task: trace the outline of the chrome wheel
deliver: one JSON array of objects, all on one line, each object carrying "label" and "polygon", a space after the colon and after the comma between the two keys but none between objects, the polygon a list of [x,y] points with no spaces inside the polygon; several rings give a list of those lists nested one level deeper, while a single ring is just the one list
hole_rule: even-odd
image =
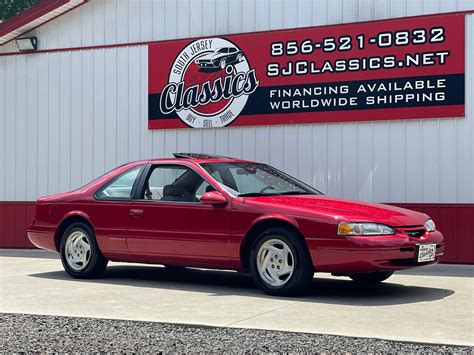
[{"label": "chrome wheel", "polygon": [[89,263],[91,256],[91,247],[88,239],[85,233],[81,231],[76,230],[70,234],[67,238],[65,246],[65,254],[67,263],[69,267],[76,271],[80,271],[84,269]]},{"label": "chrome wheel", "polygon": [[272,287],[280,287],[287,283],[292,277],[295,268],[293,254],[290,248],[286,243],[279,239],[270,239],[261,245],[258,251],[257,256],[256,264],[259,275],[265,283]]}]

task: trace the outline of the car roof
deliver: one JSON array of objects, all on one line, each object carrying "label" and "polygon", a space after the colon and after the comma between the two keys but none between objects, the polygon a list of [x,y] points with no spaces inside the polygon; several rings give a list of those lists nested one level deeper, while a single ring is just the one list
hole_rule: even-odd
[{"label": "car roof", "polygon": [[169,162],[171,163],[184,160],[185,161],[192,161],[196,163],[217,162],[245,162],[249,160],[244,160],[236,158],[228,157],[219,155],[203,153],[173,153],[174,158],[158,158],[149,160],[150,163]]}]

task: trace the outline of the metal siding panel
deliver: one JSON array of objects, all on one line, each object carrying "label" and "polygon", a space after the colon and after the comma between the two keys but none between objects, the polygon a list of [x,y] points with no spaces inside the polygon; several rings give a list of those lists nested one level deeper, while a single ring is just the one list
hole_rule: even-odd
[{"label": "metal siding panel", "polygon": [[71,71],[71,139],[70,174],[70,185],[71,189],[77,188],[81,186],[82,178],[82,137],[83,133],[82,126],[82,109],[83,111],[82,99],[83,94],[82,87],[82,52],[71,52],[71,66],[75,69]]},{"label": "metal siding panel", "polygon": [[[422,174],[423,178],[422,187],[422,202],[426,203],[439,201],[440,179],[439,180],[440,170],[440,163],[439,158],[440,156],[438,120],[421,121],[422,139],[422,155],[423,159],[420,163],[423,165]],[[394,202],[394,200],[389,200]]]},{"label": "metal siding panel", "polygon": [[128,115],[129,109],[129,76],[122,73],[127,73],[129,66],[128,50],[125,46],[121,48],[117,48],[117,110],[117,147],[116,145],[117,153],[117,164],[119,165],[125,163],[129,160],[128,156],[129,152],[128,129],[129,131],[129,119]]},{"label": "metal siding panel", "polygon": [[127,4],[129,5],[128,10],[128,33],[129,31],[128,40],[131,42],[137,42],[141,41],[141,31],[140,24],[141,20],[140,7],[140,3],[138,2],[131,1]]},{"label": "metal siding panel", "polygon": [[242,0],[242,31],[247,32],[255,31],[256,29],[256,5],[257,3],[253,0]]},{"label": "metal siding panel", "polygon": [[105,43],[105,31],[106,33],[104,17],[105,19],[105,3],[102,1],[92,1],[92,10],[93,16],[92,18],[93,22],[92,27],[93,25],[93,45],[100,45]]},{"label": "metal siding panel", "polygon": [[[215,31],[212,33],[221,33],[223,34],[240,31],[240,24],[241,22],[239,8],[239,1],[233,0],[235,1],[229,2],[226,0],[217,0],[215,4]],[[231,26],[235,28],[235,30],[231,32]],[[236,12],[230,15],[232,9]]]},{"label": "metal siding panel", "polygon": [[94,158],[93,135],[93,109],[94,97],[93,74],[93,51],[83,51],[82,54],[82,129],[82,163],[81,186],[93,179],[93,162]]},{"label": "metal siding panel", "polygon": [[49,88],[48,94],[49,102],[48,118],[49,119],[48,130],[48,162],[47,166],[48,172],[48,191],[59,191],[59,156],[60,146],[59,142],[60,132],[60,125],[59,108],[61,100],[60,95],[60,90],[59,53],[50,53],[48,64],[49,80],[48,84]]},{"label": "metal siding panel", "polygon": [[413,202],[422,201],[423,165],[423,155],[421,141],[422,143],[421,124],[417,119],[416,121],[407,121],[405,126],[406,130],[406,137],[405,168],[406,188],[405,186],[406,196],[406,200],[409,202]]},{"label": "metal siding panel", "polygon": [[413,16],[420,15],[424,12],[423,11],[422,1],[416,1],[408,0],[407,3],[407,7],[406,16]]},{"label": "metal siding panel", "polygon": [[[312,184],[313,166],[313,143],[311,125],[298,125],[297,130],[296,155],[297,167],[296,176],[303,181],[308,184]],[[253,138],[255,139],[255,135]]]},{"label": "metal siding panel", "polygon": [[105,50],[99,50],[94,52],[93,69],[93,91],[94,95],[93,104],[93,112],[92,116],[93,122],[93,132],[92,130],[94,152],[93,150],[93,165],[92,174],[95,178],[105,172],[105,162],[106,158],[105,153],[105,134],[106,130],[105,121],[105,90],[106,86],[105,77]]},{"label": "metal siding panel", "polygon": [[206,36],[210,36],[217,33],[216,28],[216,0],[202,0],[202,9],[203,35]]},{"label": "metal siding panel", "polygon": [[357,4],[357,0],[343,0],[342,7],[342,21],[345,23],[356,22],[357,20],[357,9],[358,11]]},{"label": "metal siding panel", "polygon": [[357,123],[346,124],[340,126],[342,131],[340,136],[336,138],[335,144],[341,145],[342,152],[341,165],[340,169],[341,173],[342,196],[354,199],[357,197],[358,185],[357,177],[358,179],[358,150],[361,148],[358,146]]},{"label": "metal siding panel", "polygon": [[396,122],[389,125],[389,140],[390,144],[389,149],[389,170],[390,176],[395,177],[390,180],[389,193],[389,202],[395,202],[399,201],[402,202],[406,201],[405,186],[406,186],[405,159],[406,140],[404,122]]},{"label": "metal siding panel", "polygon": [[453,197],[457,195],[457,159],[456,152],[457,154],[456,144],[457,140],[456,129],[456,120],[439,120],[440,138],[440,153],[439,157],[440,167],[440,198],[438,202],[458,202],[456,201],[452,201]]},{"label": "metal siding panel", "polygon": [[15,195],[15,199],[22,200],[26,200],[26,191],[25,187],[27,184],[26,164],[25,164],[27,157],[27,142],[25,141],[27,128],[27,109],[26,105],[27,91],[27,76],[26,57],[22,56],[16,57],[16,90],[15,94],[16,98],[16,115],[14,119],[15,121],[15,137],[14,154],[16,162],[15,167],[15,186],[14,191]]},{"label": "metal siding panel", "polygon": [[59,54],[60,80],[59,121],[59,174],[59,191],[69,191],[71,188],[71,173],[70,164],[72,135],[71,134],[71,102],[73,98],[71,96],[71,75],[72,70],[71,63],[71,56],[70,52],[63,52]]},{"label": "metal siding panel", "polygon": [[104,29],[105,27],[104,36],[104,44],[110,44],[117,43],[117,28],[118,24],[117,17],[117,2],[122,0],[107,0],[107,2],[104,2],[105,6],[104,15]]},{"label": "metal siding panel", "polygon": [[283,4],[283,23],[285,28],[298,27],[299,27],[298,18],[298,5],[297,3],[295,7],[295,1],[293,0],[291,1],[285,0]]},{"label": "metal siding panel", "polygon": [[138,64],[140,56],[140,47],[137,46],[128,48],[129,64],[127,71],[129,78],[129,91],[128,95],[129,105],[128,117],[129,123],[128,122],[129,127],[128,131],[129,137],[129,146],[128,151],[129,153],[128,160],[140,160],[140,137],[141,131],[140,127],[137,123],[141,122],[140,117],[140,106],[141,102],[140,97],[142,95],[140,89],[140,68]]},{"label": "metal siding panel", "polygon": [[140,135],[139,141],[140,147],[140,158],[144,158],[153,157],[152,152],[152,136],[148,130],[148,96],[141,93],[147,92],[148,88],[148,46],[140,46],[140,54],[139,67],[140,71],[139,75],[140,77],[139,98],[140,102],[139,107],[140,127],[139,125]]},{"label": "metal siding panel", "polygon": [[405,16],[406,12],[407,0],[390,0],[389,3],[389,16],[392,17],[401,17]]},{"label": "metal siding panel", "polygon": [[358,10],[357,15],[358,13],[357,20],[360,21],[367,21],[372,19],[373,17],[373,0],[359,0],[358,3]]},{"label": "metal siding panel", "polygon": [[118,112],[117,93],[118,89],[117,84],[117,48],[113,48],[105,51],[105,59],[106,65],[104,70],[106,87],[105,88],[105,97],[104,102],[105,108],[104,112],[105,118],[104,144],[105,148],[105,170],[107,171],[118,165],[117,162],[117,110]]},{"label": "metal siding panel", "polygon": [[328,181],[329,177],[328,158],[328,129],[326,123],[321,125],[312,125],[311,129],[312,159],[311,170],[312,176],[310,184],[323,193],[328,193]]},{"label": "metal siding panel", "polygon": [[[255,5],[255,17],[256,25],[255,29],[258,31],[270,29],[270,0],[261,0],[259,1],[253,1]],[[273,7],[273,2],[272,5]]]},{"label": "metal siding panel", "polygon": [[299,138],[298,135],[298,129],[296,125],[288,125],[283,127],[283,134],[284,132],[283,141],[283,156],[282,168],[291,175],[295,176],[297,175],[298,167],[297,146]]},{"label": "metal siding panel", "polygon": [[[237,33],[242,32],[244,12],[246,14],[251,11],[244,10],[242,0],[232,0],[234,1],[227,0],[228,8],[226,9],[228,22],[228,33]],[[223,7],[225,7],[226,2],[222,0]]]},{"label": "metal siding panel", "polygon": [[373,187],[373,201],[382,202],[390,201],[390,187],[391,179],[396,177],[391,176],[390,171],[390,139],[389,141],[390,133],[390,126],[388,122],[377,122],[373,124],[374,133],[373,131],[373,174],[374,178]]},{"label": "metal siding panel", "polygon": [[354,195],[355,198],[365,200],[373,200],[373,188],[375,175],[374,162],[374,152],[373,125],[370,123],[359,123],[356,130],[358,151],[356,151],[357,155],[357,160],[356,173],[352,172],[355,181],[357,181],[357,190]]},{"label": "metal siding panel", "polygon": [[82,46],[92,45],[94,42],[94,10],[93,5],[94,1],[87,4],[89,6],[82,6],[77,9],[80,13],[81,19],[81,40]]},{"label": "metal siding panel", "polygon": [[192,36],[190,28],[191,15],[190,10],[190,0],[178,0],[177,2],[179,18],[179,25],[177,28],[177,37],[181,38],[188,37]]},{"label": "metal siding panel", "polygon": [[[0,57],[0,167],[4,167],[0,171],[0,201],[5,200],[6,166],[7,168],[6,161],[6,119],[7,115],[6,110],[6,102],[7,86],[9,82],[7,80],[7,70],[6,57]],[[0,233],[2,233],[2,220],[0,220]]]},{"label": "metal siding panel", "polygon": [[201,0],[197,0],[195,1],[191,1],[190,6],[190,14],[192,14],[192,16],[190,16],[190,22],[189,20],[191,36],[202,36],[203,34],[203,25],[204,27],[203,14],[204,11],[203,6],[203,1]]},{"label": "metal siding panel", "polygon": [[326,144],[327,142],[327,187],[326,191],[328,195],[342,196],[343,188],[342,174],[344,165],[343,152],[343,145],[341,144],[342,130],[342,124],[328,124],[326,133],[327,139]]},{"label": "metal siding panel", "polygon": [[179,25],[179,19],[177,9],[177,5],[176,1],[172,0],[173,1],[167,0],[165,3],[165,35],[164,39],[170,39],[177,38],[177,34]]},{"label": "metal siding panel", "polygon": [[328,0],[327,5],[326,3],[327,24],[332,24],[343,23],[343,0]]},{"label": "metal siding panel", "polygon": [[[116,42],[119,43],[124,43],[129,42],[129,29],[128,24],[130,20],[128,10],[129,12],[129,6],[128,1],[118,0],[116,2]],[[82,8],[88,6],[88,4],[82,6]]]},{"label": "metal siding panel", "polygon": [[15,200],[15,188],[16,174],[15,174],[17,162],[15,156],[16,138],[16,88],[17,84],[16,75],[16,57],[6,57],[6,75],[7,83],[5,105],[5,152],[5,200]]},{"label": "metal siding panel", "polygon": [[299,28],[300,27],[305,27],[310,26],[312,22],[312,18],[313,6],[314,2],[310,0],[298,0],[296,7],[298,23]]}]

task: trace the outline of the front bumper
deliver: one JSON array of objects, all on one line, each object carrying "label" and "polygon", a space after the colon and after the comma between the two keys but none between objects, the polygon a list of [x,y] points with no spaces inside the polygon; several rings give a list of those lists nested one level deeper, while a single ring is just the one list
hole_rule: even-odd
[{"label": "front bumper", "polygon": [[[372,236],[344,237],[321,240],[308,240],[308,244],[315,269],[317,271],[337,273],[364,272],[387,270],[400,270],[425,265],[434,264],[439,262],[444,253],[444,237],[439,231],[428,232],[421,237],[412,237],[402,233],[388,236]],[[417,244],[436,244],[436,255],[435,260],[429,262],[419,263],[417,260]]]}]

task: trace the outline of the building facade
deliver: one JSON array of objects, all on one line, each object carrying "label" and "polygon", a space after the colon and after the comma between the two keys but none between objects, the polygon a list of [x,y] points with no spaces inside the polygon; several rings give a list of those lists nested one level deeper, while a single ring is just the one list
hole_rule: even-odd
[{"label": "building facade", "polygon": [[[75,189],[116,166],[129,161],[153,157],[166,157],[177,151],[206,152],[265,162],[280,168],[330,195],[393,204],[425,212],[433,218],[448,240],[445,261],[474,263],[474,246],[470,224],[474,217],[474,25],[472,1],[344,0],[91,0],[72,4],[61,15],[53,16],[27,34],[38,38],[38,52],[19,52],[13,39],[0,46],[0,247],[29,247],[25,231],[32,218],[34,201],[40,196]],[[321,123],[245,126],[231,126],[220,128],[148,129],[148,58],[149,42],[293,28],[349,23],[465,11],[465,38],[464,42],[465,60],[465,113],[463,117],[454,117]]]}]

